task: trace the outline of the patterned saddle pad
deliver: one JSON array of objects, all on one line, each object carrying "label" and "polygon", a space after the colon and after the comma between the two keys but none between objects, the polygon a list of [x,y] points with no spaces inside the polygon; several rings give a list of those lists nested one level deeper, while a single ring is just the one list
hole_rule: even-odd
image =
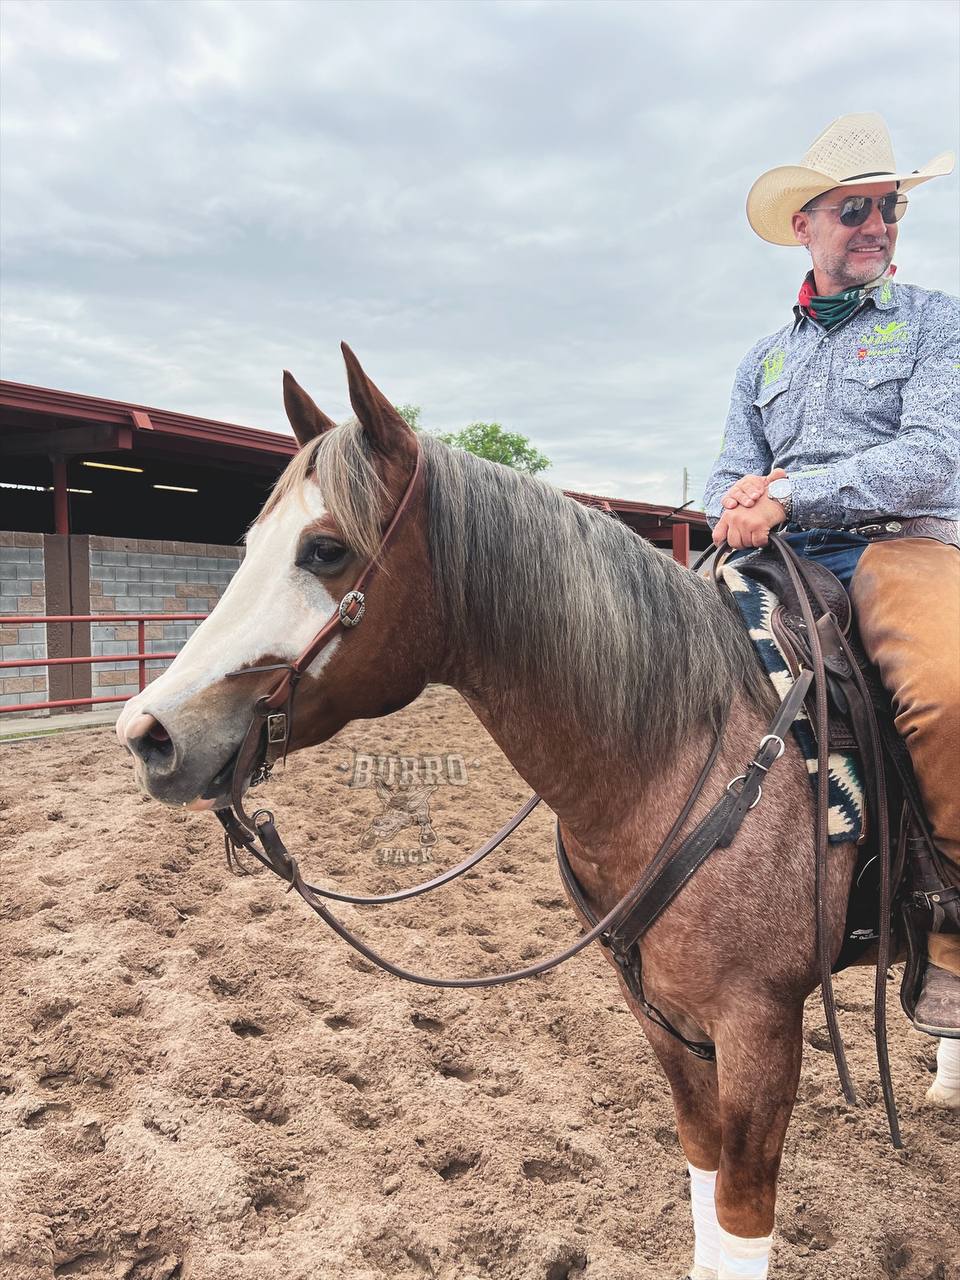
[{"label": "patterned saddle pad", "polygon": [[[782,702],[794,682],[786,659],[771,629],[770,618],[779,601],[767,587],[739,572],[735,564],[728,563],[721,571],[736,603],[765,670]],[[864,791],[859,759],[855,753],[831,752],[829,756],[829,838],[832,844],[859,840],[862,831]],[[806,711],[802,708],[792,726],[795,739],[806,760],[812,788],[815,793],[817,784],[817,745]]]}]

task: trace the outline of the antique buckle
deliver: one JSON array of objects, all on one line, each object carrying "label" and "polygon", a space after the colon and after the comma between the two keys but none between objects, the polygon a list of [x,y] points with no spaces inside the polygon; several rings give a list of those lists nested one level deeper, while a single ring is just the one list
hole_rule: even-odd
[{"label": "antique buckle", "polygon": [[353,589],[341,599],[338,608],[339,621],[346,627],[354,627],[358,625],[365,612],[365,601],[363,593]]},{"label": "antique buckle", "polygon": [[287,718],[285,712],[279,712],[268,715],[267,720],[267,744],[281,744],[285,742],[287,737]]}]

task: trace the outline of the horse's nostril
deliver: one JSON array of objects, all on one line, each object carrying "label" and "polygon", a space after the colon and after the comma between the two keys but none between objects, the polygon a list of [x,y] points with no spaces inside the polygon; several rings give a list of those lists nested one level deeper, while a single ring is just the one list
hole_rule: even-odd
[{"label": "horse's nostril", "polygon": [[126,744],[130,750],[148,764],[161,762],[173,755],[174,747],[169,734],[161,722],[148,713],[140,713],[126,727]]}]

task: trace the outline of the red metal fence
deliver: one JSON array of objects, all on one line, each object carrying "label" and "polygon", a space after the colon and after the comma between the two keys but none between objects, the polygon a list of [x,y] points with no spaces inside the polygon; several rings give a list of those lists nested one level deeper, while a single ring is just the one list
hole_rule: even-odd
[{"label": "red metal fence", "polygon": [[[0,670],[13,668],[48,667],[59,665],[92,664],[110,662],[121,664],[138,662],[138,686],[141,691],[146,687],[146,661],[172,660],[178,652],[145,652],[146,624],[182,621],[200,621],[209,615],[202,613],[152,614],[124,613],[120,614],[72,615],[43,615],[31,614],[0,618],[0,627],[56,623],[88,622],[92,624],[137,622],[137,652],[132,654],[112,654],[56,658],[10,659],[0,661]],[[127,693],[95,697],[0,705],[0,713],[11,713],[125,701],[132,695]]]}]

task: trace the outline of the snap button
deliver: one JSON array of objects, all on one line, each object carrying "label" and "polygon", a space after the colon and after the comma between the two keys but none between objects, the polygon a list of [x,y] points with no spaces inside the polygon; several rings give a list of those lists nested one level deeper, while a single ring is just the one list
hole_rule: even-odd
[{"label": "snap button", "polygon": [[885,524],[886,531],[893,533],[894,532],[899,532],[902,527],[901,523],[897,521],[892,521]]}]

